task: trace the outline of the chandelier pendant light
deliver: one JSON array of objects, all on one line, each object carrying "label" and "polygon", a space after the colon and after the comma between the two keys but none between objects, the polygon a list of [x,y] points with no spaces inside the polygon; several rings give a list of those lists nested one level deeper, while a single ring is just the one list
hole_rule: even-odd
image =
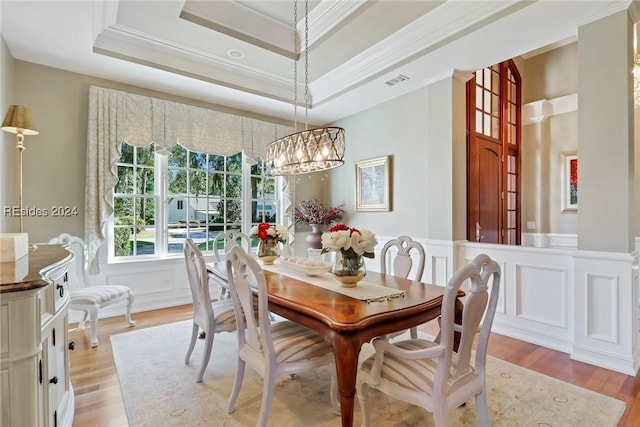
[{"label": "chandelier pendant light", "polygon": [[[344,162],[345,140],[345,132],[343,128],[337,127],[327,127],[308,129],[308,106],[310,102],[308,78],[308,0],[305,0],[305,47],[304,51],[305,59],[305,130],[288,135],[272,142],[267,146],[265,155],[267,172],[272,175],[291,175],[302,174],[326,170],[341,166]],[[294,59],[294,131],[297,131],[297,59]],[[297,0],[294,0],[294,50],[298,53],[297,34]]]}]

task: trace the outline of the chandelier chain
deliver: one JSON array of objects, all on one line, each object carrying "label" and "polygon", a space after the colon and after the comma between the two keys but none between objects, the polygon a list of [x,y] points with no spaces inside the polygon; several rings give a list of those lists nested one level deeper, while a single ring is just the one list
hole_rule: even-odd
[{"label": "chandelier chain", "polygon": [[[294,103],[294,132],[297,131],[297,106],[298,102],[297,77],[297,69],[298,59],[294,59],[294,77],[293,81]],[[297,30],[297,0],[294,0],[294,16],[293,25],[294,55],[299,55],[298,37]]]},{"label": "chandelier chain", "polygon": [[305,0],[305,96],[305,130],[308,130],[308,107],[310,103],[309,89],[309,85],[308,83],[309,79],[308,74],[308,0]]},{"label": "chandelier chain", "polygon": [[[325,127],[308,130],[308,110],[311,103],[311,97],[309,89],[309,72],[308,68],[309,56],[308,36],[309,30],[308,15],[309,11],[308,0],[305,0],[304,35],[304,53],[300,38],[302,31],[299,27],[297,19],[298,14],[297,0],[294,0],[294,48],[295,52],[294,69],[294,133],[275,140],[268,145],[265,154],[265,163],[269,174],[275,176],[279,175],[284,176],[302,174],[327,170],[343,165],[345,146],[344,129],[339,127]],[[305,119],[305,130],[297,132],[298,75],[298,63],[301,54],[305,54],[304,95]]]}]

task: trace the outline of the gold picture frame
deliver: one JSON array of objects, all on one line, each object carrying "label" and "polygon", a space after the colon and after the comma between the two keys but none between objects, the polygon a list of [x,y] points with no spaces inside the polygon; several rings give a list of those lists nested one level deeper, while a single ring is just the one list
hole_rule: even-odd
[{"label": "gold picture frame", "polygon": [[392,211],[391,174],[391,155],[384,156],[360,161],[355,163],[356,181],[356,201],[355,205],[356,211]]},{"label": "gold picture frame", "polygon": [[576,151],[561,153],[562,161],[562,208],[561,212],[576,212],[578,208],[578,157]]}]

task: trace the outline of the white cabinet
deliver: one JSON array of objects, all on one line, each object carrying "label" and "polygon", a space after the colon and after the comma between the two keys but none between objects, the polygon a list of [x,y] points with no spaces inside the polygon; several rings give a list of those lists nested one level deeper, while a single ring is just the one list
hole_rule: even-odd
[{"label": "white cabinet", "polygon": [[[3,277],[0,286],[0,396],[0,426],[43,426],[48,427],[71,426],[73,421],[74,397],[69,375],[68,340],[68,318],[69,296],[67,281],[67,268],[74,256],[60,245],[39,245],[30,249],[28,255],[28,270],[22,278],[13,276],[9,279]],[[7,270],[6,263],[2,263],[0,269]]]}]

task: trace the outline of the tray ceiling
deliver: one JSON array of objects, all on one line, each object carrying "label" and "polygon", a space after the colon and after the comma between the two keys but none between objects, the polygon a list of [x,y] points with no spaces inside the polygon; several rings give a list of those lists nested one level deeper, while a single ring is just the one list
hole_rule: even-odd
[{"label": "tray ceiling", "polygon": [[[293,120],[293,60],[300,54],[293,46],[293,1],[251,0],[71,1],[3,0],[0,4],[0,30],[14,58],[285,119]],[[579,26],[629,7],[630,1],[517,1],[333,0],[314,0],[309,2],[309,121],[319,124],[334,121],[451,75],[454,71],[469,72],[555,44],[575,40]],[[298,1],[298,44],[304,46],[304,2]],[[298,101],[303,103],[304,61],[303,56],[298,66]]]}]

